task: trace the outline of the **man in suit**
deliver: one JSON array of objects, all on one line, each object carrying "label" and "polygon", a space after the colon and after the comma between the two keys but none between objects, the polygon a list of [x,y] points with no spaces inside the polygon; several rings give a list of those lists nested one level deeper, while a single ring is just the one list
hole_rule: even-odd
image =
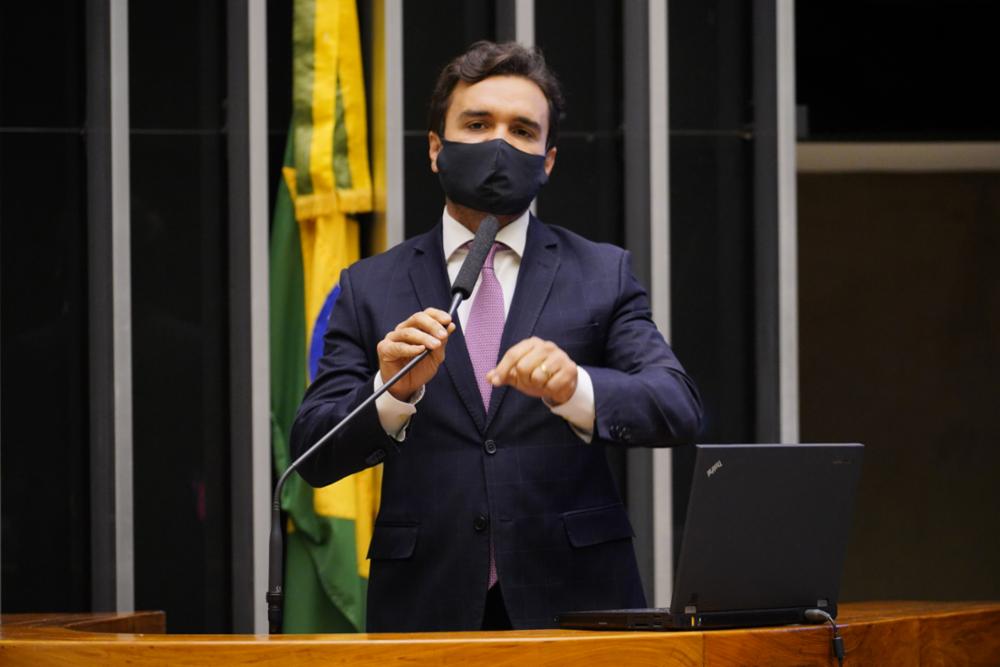
[{"label": "man in suit", "polygon": [[[550,627],[556,614],[568,610],[646,606],[631,541],[632,529],[607,465],[604,446],[666,446],[693,441],[701,423],[698,393],[651,319],[646,293],[631,273],[628,253],[611,245],[593,243],[562,228],[548,226],[529,214],[528,206],[554,166],[562,94],[540,53],[514,44],[478,43],[443,69],[431,100],[429,152],[431,170],[439,174],[447,200],[441,222],[431,231],[351,266],[342,274],[318,372],[301,405],[292,432],[293,453],[299,455],[418,353],[429,348],[431,353],[299,470],[310,484],[323,486],[366,467],[384,463],[380,509],[369,551],[369,632]],[[476,228],[487,214],[495,214],[502,226],[472,295],[459,309],[456,323],[442,309]]]}]

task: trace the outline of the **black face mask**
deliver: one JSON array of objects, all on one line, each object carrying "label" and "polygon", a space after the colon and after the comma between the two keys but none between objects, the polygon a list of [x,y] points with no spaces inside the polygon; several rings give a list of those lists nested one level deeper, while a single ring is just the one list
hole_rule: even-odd
[{"label": "black face mask", "polygon": [[441,186],[450,200],[476,210],[497,215],[512,215],[524,212],[547,180],[544,155],[534,155],[517,149],[502,139],[476,143],[464,143],[442,140],[443,146],[437,157],[437,164]]}]

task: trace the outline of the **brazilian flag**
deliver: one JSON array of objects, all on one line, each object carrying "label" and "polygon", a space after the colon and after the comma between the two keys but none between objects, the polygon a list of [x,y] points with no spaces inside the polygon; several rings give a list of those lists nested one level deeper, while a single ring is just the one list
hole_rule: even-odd
[{"label": "brazilian flag", "polygon": [[[280,475],[290,462],[288,438],[294,414],[322,354],[322,338],[339,291],[337,281],[341,270],[360,258],[360,237],[356,214],[371,211],[372,190],[367,151],[366,109],[357,12],[354,0],[294,0],[293,115],[275,207],[270,250],[270,314],[272,437],[275,469]],[[283,489],[282,506],[289,516],[286,551],[284,632],[351,632],[364,630],[368,569],[366,554],[379,501],[381,466],[364,471],[322,489],[314,489],[294,474]]]}]

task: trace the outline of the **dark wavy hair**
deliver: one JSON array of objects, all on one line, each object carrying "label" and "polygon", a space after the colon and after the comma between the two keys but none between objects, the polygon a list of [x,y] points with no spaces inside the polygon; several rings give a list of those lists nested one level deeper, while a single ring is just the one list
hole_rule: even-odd
[{"label": "dark wavy hair", "polygon": [[548,100],[549,114],[549,126],[546,141],[546,150],[556,144],[559,121],[563,111],[563,99],[559,81],[546,64],[543,54],[537,47],[527,48],[515,42],[497,43],[483,40],[473,43],[467,51],[447,64],[438,76],[429,104],[428,128],[443,138],[445,121],[452,92],[460,80],[472,85],[492,76],[505,75],[521,76],[537,84]]}]

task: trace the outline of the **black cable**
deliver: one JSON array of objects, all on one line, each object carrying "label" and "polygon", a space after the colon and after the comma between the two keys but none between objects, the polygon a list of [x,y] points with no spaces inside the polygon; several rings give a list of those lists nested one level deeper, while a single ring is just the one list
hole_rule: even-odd
[{"label": "black cable", "polygon": [[807,620],[814,623],[820,623],[829,622],[832,628],[832,644],[834,653],[837,658],[839,667],[843,667],[843,662],[846,654],[844,646],[843,639],[839,633],[839,628],[830,614],[820,609],[810,609],[805,611],[804,615]]}]

